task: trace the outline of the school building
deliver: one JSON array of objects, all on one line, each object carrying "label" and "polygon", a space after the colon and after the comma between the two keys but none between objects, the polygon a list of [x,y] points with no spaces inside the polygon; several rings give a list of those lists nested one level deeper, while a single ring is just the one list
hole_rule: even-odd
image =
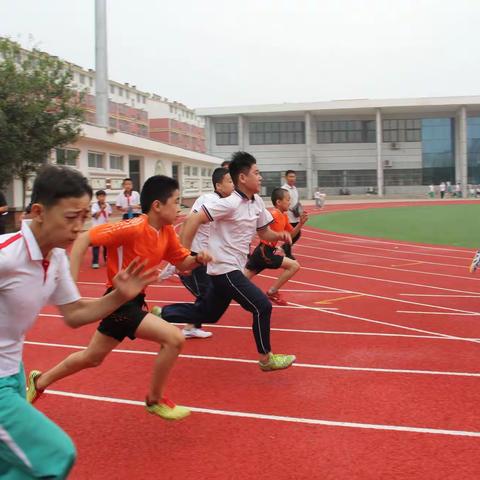
[{"label": "school building", "polygon": [[246,150],[256,157],[262,172],[265,195],[282,183],[282,176],[286,169],[296,170],[298,187],[303,197],[310,198],[317,186],[329,194],[357,194],[371,192],[383,194],[424,194],[430,184],[438,185],[443,181],[460,182],[464,195],[468,184],[480,184],[480,96],[451,97],[374,100],[366,99],[342,100],[308,103],[290,103],[196,109],[196,113],[205,119],[207,153],[227,159],[235,150]]}]

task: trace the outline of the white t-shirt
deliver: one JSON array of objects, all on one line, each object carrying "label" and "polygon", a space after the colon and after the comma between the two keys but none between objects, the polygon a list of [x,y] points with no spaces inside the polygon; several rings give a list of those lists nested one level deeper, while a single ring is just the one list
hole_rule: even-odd
[{"label": "white t-shirt", "polygon": [[290,223],[298,223],[299,221],[299,217],[296,217],[291,210],[299,201],[299,195],[296,186],[291,186],[287,184],[284,184],[281,188],[286,190],[289,192],[290,196],[290,208],[287,212],[287,215]]},{"label": "white t-shirt", "polygon": [[[108,222],[108,219],[112,213],[112,209],[110,205],[111,204],[106,203],[106,209],[102,210],[98,202],[94,202],[96,203],[93,203],[91,208],[92,220],[91,219],[92,226],[100,225]],[[93,216],[100,211],[100,215],[96,218]]]},{"label": "white t-shirt", "polygon": [[[210,223],[206,224],[202,224],[199,228],[192,242],[191,251],[192,251],[197,253],[208,248],[208,241],[210,233]],[[196,212],[200,211],[203,205],[207,202],[213,201],[217,199],[221,198],[221,196],[214,192],[212,193],[207,193],[200,196],[194,203],[192,207],[191,212]]]},{"label": "white t-shirt", "polygon": [[[140,194],[136,191],[131,191],[131,195],[126,196],[123,190],[117,197],[116,202],[116,207],[120,207],[126,211],[130,206],[136,205],[140,205]],[[142,213],[140,208],[132,208],[132,213]]]},{"label": "white t-shirt", "polygon": [[202,208],[211,222],[210,227],[210,235],[207,247],[214,257],[215,263],[211,262],[207,267],[207,273],[214,275],[221,275],[236,270],[243,271],[246,263],[251,241],[257,231],[267,227],[273,220],[271,213],[266,210],[263,200],[256,193],[251,200],[243,193],[236,190],[228,197],[213,199],[203,204]]},{"label": "white t-shirt", "polygon": [[37,242],[29,226],[30,220],[23,220],[20,232],[8,234],[0,236],[0,377],[6,377],[18,373],[22,357],[24,339],[26,331],[31,327],[42,308],[47,304],[62,305],[72,303],[80,299],[80,294],[70,274],[69,262],[64,249],[56,248],[51,251],[48,261],[44,260]]}]

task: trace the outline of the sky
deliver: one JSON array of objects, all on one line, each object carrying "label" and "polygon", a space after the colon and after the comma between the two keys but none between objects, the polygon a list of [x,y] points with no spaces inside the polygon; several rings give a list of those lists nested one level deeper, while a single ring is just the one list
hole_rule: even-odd
[{"label": "sky", "polygon": [[[147,92],[155,93],[183,103],[190,108],[367,98],[373,99],[390,98],[480,95],[480,0],[134,0],[107,0],[109,79],[130,83]],[[0,36],[8,36],[28,48],[34,46],[85,68],[95,68],[95,0],[0,0]]]}]

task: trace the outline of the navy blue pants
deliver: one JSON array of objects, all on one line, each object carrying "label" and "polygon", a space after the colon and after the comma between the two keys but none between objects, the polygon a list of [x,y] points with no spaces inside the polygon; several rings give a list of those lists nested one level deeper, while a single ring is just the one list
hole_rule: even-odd
[{"label": "navy blue pants", "polygon": [[272,305],[268,297],[239,270],[234,271],[221,275],[209,275],[210,281],[206,294],[199,297],[194,304],[182,303],[173,304],[162,308],[162,319],[172,323],[216,323],[222,316],[233,299],[239,303],[243,308],[253,314],[252,328],[258,352],[262,354],[270,353],[270,321]]},{"label": "navy blue pants", "polygon": [[[197,299],[200,297],[205,295],[211,282],[208,274],[207,273],[207,266],[202,265],[192,270],[191,275],[178,275],[183,284]],[[202,328],[202,323],[195,323],[195,328]]]}]

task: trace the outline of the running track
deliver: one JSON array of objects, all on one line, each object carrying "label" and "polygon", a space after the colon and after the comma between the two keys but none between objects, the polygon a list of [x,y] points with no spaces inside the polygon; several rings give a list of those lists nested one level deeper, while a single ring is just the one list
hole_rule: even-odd
[{"label": "running track", "polygon": [[[194,413],[182,422],[168,423],[147,414],[142,407],[155,353],[154,344],[128,340],[99,367],[60,381],[36,405],[74,438],[79,454],[71,479],[260,479],[480,479],[480,276],[467,273],[472,251],[467,249],[412,244],[329,233],[306,227],[295,252],[303,268],[283,291],[290,307],[274,307],[272,319],[272,343],[274,351],[297,354],[297,365],[286,371],[266,373],[258,370],[248,314],[233,304],[221,322],[211,328],[215,335],[209,340],[189,340],[170,378],[167,392],[177,403],[191,406]],[[48,369],[74,350],[86,347],[95,325],[76,330],[65,327],[54,308],[45,308],[29,335],[25,349],[25,368]],[[179,283],[168,281],[149,288],[147,298],[151,306],[192,299]],[[103,294],[104,268],[94,272],[85,264],[81,274],[80,288],[83,295],[93,297]],[[276,272],[270,271],[255,280],[265,290]]]}]

